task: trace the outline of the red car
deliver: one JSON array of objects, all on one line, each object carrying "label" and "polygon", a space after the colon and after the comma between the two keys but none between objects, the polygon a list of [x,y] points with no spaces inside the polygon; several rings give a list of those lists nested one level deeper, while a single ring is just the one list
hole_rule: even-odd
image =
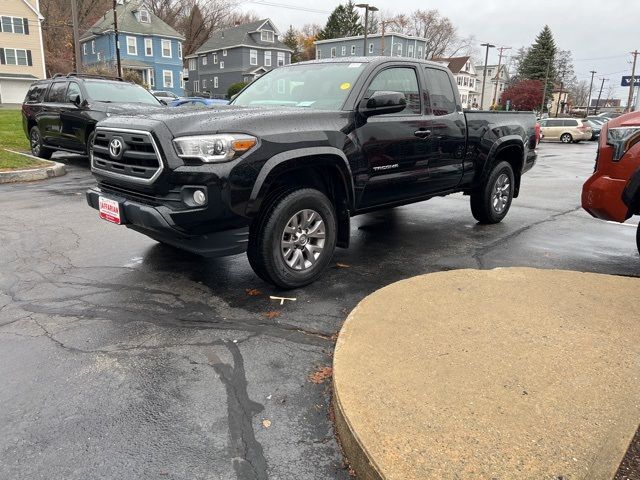
[{"label": "red car", "polygon": [[[610,221],[624,222],[633,215],[640,214],[640,112],[633,112],[616,118],[603,125],[600,137],[594,173],[583,186],[582,197],[582,207],[594,217]],[[635,239],[640,253],[640,225]]]}]

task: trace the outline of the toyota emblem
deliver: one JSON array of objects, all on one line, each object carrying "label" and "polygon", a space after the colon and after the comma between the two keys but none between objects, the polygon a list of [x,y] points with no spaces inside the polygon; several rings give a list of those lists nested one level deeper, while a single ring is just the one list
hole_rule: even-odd
[{"label": "toyota emblem", "polygon": [[109,144],[109,148],[110,156],[115,159],[119,159],[122,153],[123,149],[123,144],[121,139],[117,138],[113,138]]}]

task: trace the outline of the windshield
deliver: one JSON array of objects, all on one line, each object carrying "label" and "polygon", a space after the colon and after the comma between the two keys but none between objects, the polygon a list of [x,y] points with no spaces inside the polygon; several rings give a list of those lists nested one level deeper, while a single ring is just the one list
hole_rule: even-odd
[{"label": "windshield", "polygon": [[341,108],[351,89],[364,67],[364,63],[322,63],[318,64],[296,65],[278,68],[252,82],[231,104],[245,106],[288,106],[315,109],[336,110]]},{"label": "windshield", "polygon": [[86,81],[85,85],[89,98],[95,101],[114,103],[137,103],[158,105],[159,101],[149,92],[141,86],[125,82],[114,82]]}]

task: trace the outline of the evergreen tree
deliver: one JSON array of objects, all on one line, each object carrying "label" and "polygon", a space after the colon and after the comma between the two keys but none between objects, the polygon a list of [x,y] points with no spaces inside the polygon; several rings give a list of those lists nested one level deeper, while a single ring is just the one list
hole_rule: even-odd
[{"label": "evergreen tree", "polygon": [[318,36],[318,40],[322,40],[336,38],[361,35],[364,34],[364,28],[361,22],[360,17],[352,1],[348,0],[347,4],[336,7],[329,17],[325,26],[320,32]]},{"label": "evergreen tree", "polygon": [[557,50],[550,27],[545,26],[520,62],[517,74],[520,79],[533,80],[538,80],[544,83],[545,78],[547,74],[547,69],[549,65],[547,88],[547,93],[544,104],[546,104],[552,96],[554,81],[557,77],[555,61]]},{"label": "evergreen tree", "polygon": [[292,50],[291,59],[291,63],[295,63],[300,61],[301,51],[298,40],[299,34],[291,25],[283,37],[282,42],[288,47]]}]

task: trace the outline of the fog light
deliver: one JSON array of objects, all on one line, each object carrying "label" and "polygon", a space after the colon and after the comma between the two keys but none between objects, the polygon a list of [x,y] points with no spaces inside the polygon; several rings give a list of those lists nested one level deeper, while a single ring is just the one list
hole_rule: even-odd
[{"label": "fog light", "polygon": [[193,194],[193,200],[196,205],[204,205],[206,201],[206,197],[205,193],[201,190],[195,190]]}]

